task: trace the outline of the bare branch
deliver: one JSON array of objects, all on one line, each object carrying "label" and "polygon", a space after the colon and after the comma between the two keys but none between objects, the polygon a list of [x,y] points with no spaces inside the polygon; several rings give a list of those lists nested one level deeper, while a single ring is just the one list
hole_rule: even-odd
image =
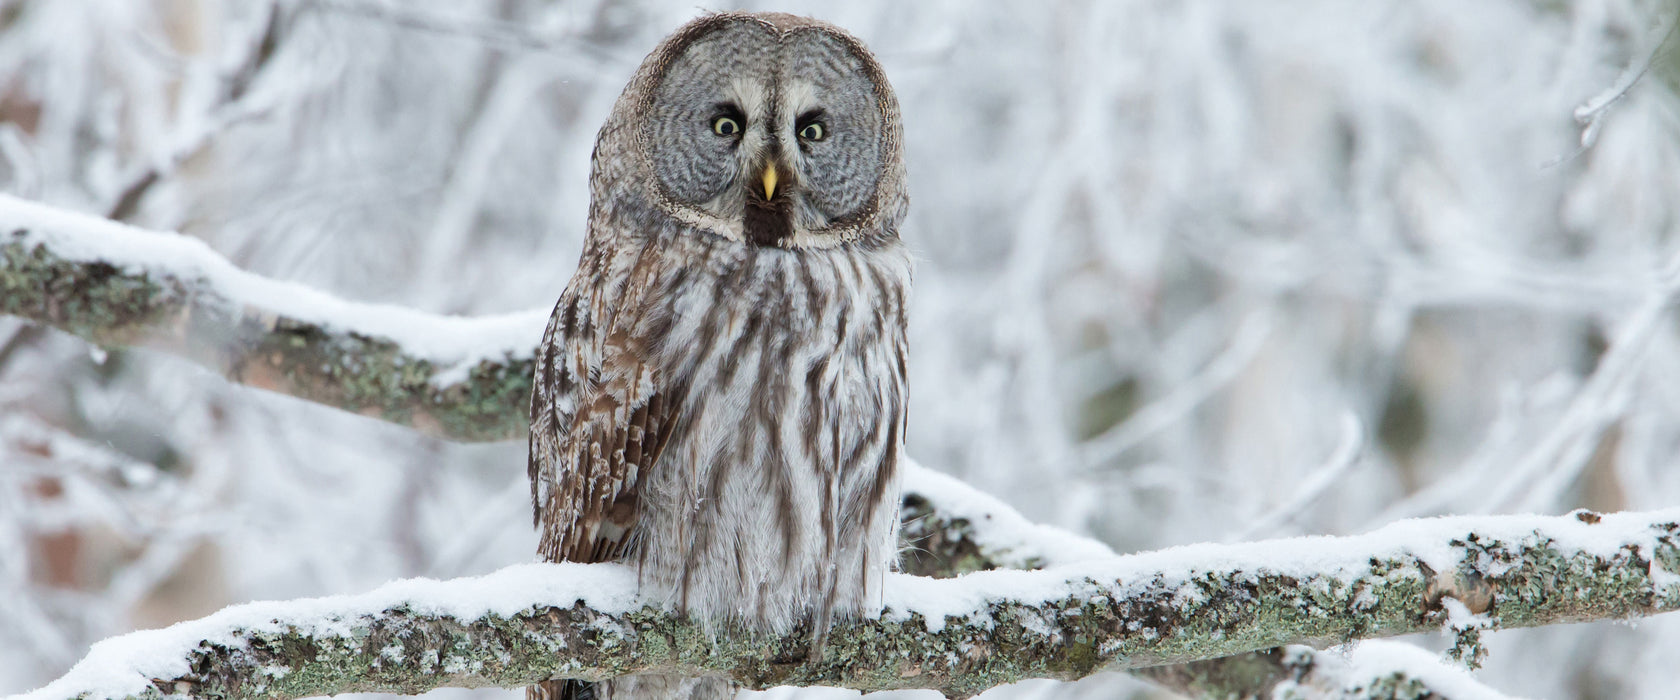
[{"label": "bare branch", "polygon": [[540,52],[587,65],[634,63],[634,59],[614,55],[611,51],[592,42],[588,38],[568,32],[557,32],[541,26],[533,27],[523,24],[479,17],[441,15],[396,4],[363,2],[356,0],[310,0],[309,5],[326,11],[378,21],[407,30],[444,36],[458,36],[479,42],[486,48],[499,51]]},{"label": "bare branch", "polygon": [[209,126],[200,126],[187,138],[171,135],[169,150],[154,157],[154,161],[129,178],[106,215],[110,220],[129,221],[139,210],[144,199],[155,186],[173,176],[181,165],[208,150],[218,136],[234,126],[259,116],[265,112],[263,107],[254,108],[246,102],[251,86],[269,64],[277,51],[280,38],[290,21],[279,2],[272,2],[265,24],[240,66],[227,77],[218,102],[209,109]]}]

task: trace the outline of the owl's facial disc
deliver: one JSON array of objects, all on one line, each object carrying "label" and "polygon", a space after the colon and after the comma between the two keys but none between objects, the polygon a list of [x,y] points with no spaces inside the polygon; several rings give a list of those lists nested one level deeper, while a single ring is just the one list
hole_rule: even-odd
[{"label": "owl's facial disc", "polygon": [[855,42],[826,28],[804,27],[782,32],[758,20],[738,19],[719,23],[674,52],[647,104],[642,128],[656,178],[678,216],[724,235],[763,246],[822,245],[821,239],[832,227],[861,218],[871,207],[885,154],[884,115],[874,70]]}]

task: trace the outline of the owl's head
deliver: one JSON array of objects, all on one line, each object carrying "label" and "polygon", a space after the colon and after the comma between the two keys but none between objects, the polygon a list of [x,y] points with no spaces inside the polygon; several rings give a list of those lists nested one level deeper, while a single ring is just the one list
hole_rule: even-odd
[{"label": "owl's head", "polygon": [[858,40],[832,25],[790,15],[724,13],[699,18],[671,35],[650,55],[620,101],[602,139],[604,146],[614,123],[626,127],[616,135],[635,144],[627,149],[636,160],[635,177],[656,191],[659,206],[682,221],[723,236],[759,246],[824,247],[855,238],[861,233],[895,235],[906,204],[896,99],[877,62]]}]

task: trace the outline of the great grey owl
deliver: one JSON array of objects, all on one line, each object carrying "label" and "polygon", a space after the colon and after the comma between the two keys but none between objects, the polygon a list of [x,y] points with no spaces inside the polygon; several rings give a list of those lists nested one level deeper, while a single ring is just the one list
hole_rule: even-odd
[{"label": "great grey owl", "polygon": [[[906,425],[906,308],[913,261],[897,235],[908,208],[898,103],[877,62],[857,39],[824,22],[782,14],[708,14],[677,30],[646,57],[596,138],[586,243],[578,269],[555,307],[536,360],[528,463],[542,558],[552,561],[623,561],[638,568],[642,596],[709,622],[786,633],[802,622],[820,636],[835,617],[879,605],[882,580],[895,557],[900,453]],[[594,685],[561,680],[534,686],[530,697],[718,697],[734,692],[726,681],[643,675]]]}]

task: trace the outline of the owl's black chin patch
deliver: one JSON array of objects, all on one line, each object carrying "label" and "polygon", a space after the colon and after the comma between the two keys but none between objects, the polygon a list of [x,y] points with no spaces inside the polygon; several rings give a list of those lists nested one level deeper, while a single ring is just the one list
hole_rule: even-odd
[{"label": "owl's black chin patch", "polygon": [[793,231],[793,209],[791,199],[783,193],[768,202],[756,192],[747,198],[744,216],[743,226],[746,239],[755,245],[769,247],[778,246],[782,240],[791,236]]}]

